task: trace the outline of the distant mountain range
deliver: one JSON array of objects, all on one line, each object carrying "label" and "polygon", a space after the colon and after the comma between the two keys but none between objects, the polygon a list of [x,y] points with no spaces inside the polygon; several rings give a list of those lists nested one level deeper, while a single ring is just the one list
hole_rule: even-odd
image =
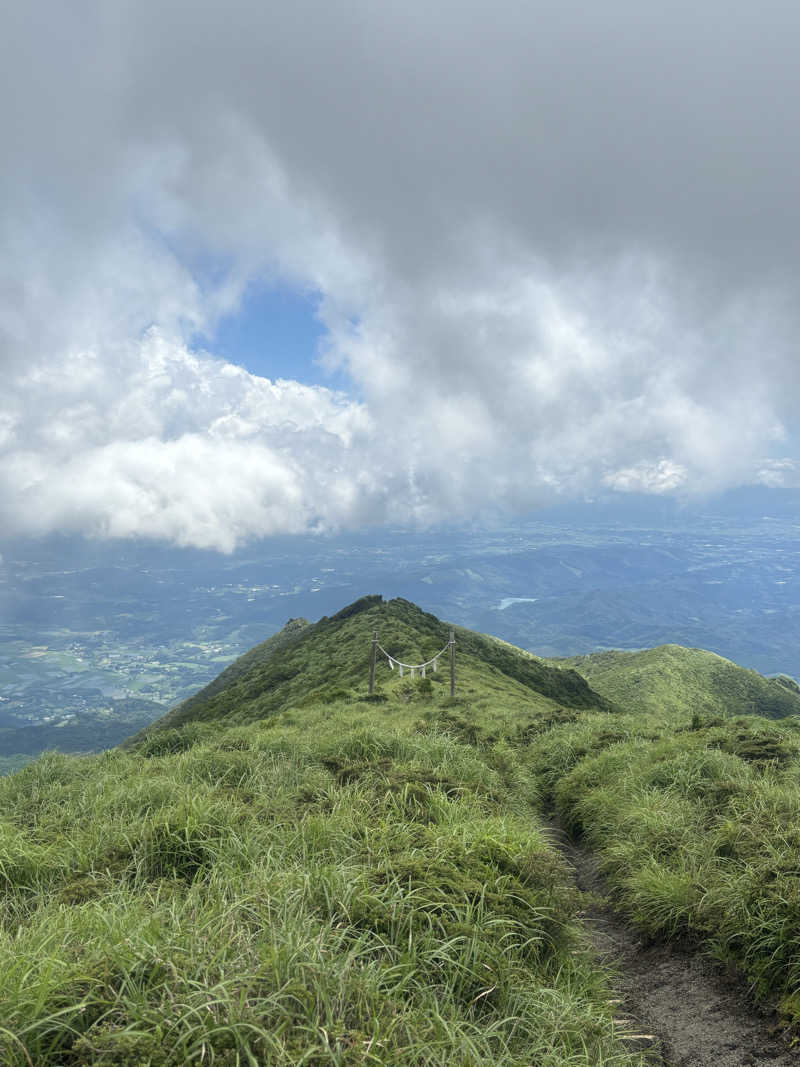
[{"label": "distant mountain range", "polygon": [[269,539],[228,556],[135,542],[92,542],[62,537],[0,545],[0,726],[30,726],[107,706],[109,699],[131,696],[170,706],[196,693],[239,655],[281,629],[288,618],[330,616],[371,589],[406,598],[468,629],[493,634],[544,657],[563,657],[611,649],[638,650],[668,643],[709,650],[766,675],[787,674],[800,680],[800,493],[751,489],[711,501],[680,502],[616,496],[483,525],[455,525],[428,530],[384,529],[315,537]]}]

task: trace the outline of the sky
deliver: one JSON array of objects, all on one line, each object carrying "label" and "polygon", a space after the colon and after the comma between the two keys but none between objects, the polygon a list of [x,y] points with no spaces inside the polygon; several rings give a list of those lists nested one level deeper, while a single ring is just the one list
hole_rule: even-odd
[{"label": "sky", "polygon": [[359,0],[270,4],[254,0],[73,0],[68,4],[5,2],[0,56],[0,537],[67,532],[106,538],[140,537],[225,552],[264,536],[521,513],[553,501],[635,492],[682,498],[749,484],[800,486],[798,317],[800,236],[798,128],[800,7],[790,2],[668,4],[447,0],[389,5]]},{"label": "sky", "polygon": [[[211,341],[214,356],[242,365],[254,375],[271,378],[298,379],[310,384],[331,385],[332,371],[324,369],[320,364],[318,353],[325,331],[317,313],[319,299],[317,295],[274,283],[255,283],[246,289],[234,309],[217,322]],[[201,332],[193,341],[200,346],[207,343]],[[340,382],[346,388],[348,383]]]}]

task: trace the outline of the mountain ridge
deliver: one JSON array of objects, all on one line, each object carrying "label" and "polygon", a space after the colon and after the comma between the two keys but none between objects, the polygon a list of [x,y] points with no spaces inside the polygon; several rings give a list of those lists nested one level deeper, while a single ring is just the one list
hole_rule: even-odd
[{"label": "mountain ridge", "polygon": [[790,678],[768,678],[710,651],[673,644],[665,644],[648,649],[633,651],[611,650],[579,656],[552,659],[547,662],[578,671],[596,690],[622,709],[639,713],[658,712],[725,716],[754,715],[777,719],[800,714],[800,687]]},{"label": "mountain ridge", "polygon": [[[459,674],[469,679],[477,671],[484,669],[522,688],[529,701],[583,709],[610,710],[611,704],[588,685],[578,672],[558,667],[503,642],[441,621],[401,597],[387,601],[375,593],[361,598],[332,616],[308,624],[307,620],[290,620],[280,632],[237,659],[209,685],[149,726],[147,733],[192,722],[222,719],[232,724],[250,722],[273,715],[297,702],[327,701],[346,694],[365,696],[372,634],[377,629],[389,654],[405,661],[423,662],[447,643],[451,629],[455,634]],[[382,655],[377,678],[377,695],[398,685],[400,680],[388,670]],[[430,679],[439,682],[444,674],[430,672]]]},{"label": "mountain ridge", "polygon": [[[371,596],[313,624],[299,619],[228,667],[215,681],[123,748],[83,758],[50,753],[0,782],[0,1064],[7,1067],[181,1067],[188,1062],[355,1067],[463,1064],[485,1067],[642,1067],[642,1056],[616,1017],[613,977],[588,951],[583,918],[587,905],[546,828],[553,817],[592,847],[631,937],[695,945],[718,958],[787,1023],[800,1025],[800,966],[792,933],[800,884],[800,717],[705,716],[683,706],[630,709],[609,700],[578,674],[490,637],[456,628],[456,698],[450,698],[446,669],[411,678],[379,663],[374,697],[366,693],[373,630],[390,654],[412,663],[428,659],[444,646],[452,628],[405,600]],[[774,683],[794,700],[792,685]]]}]

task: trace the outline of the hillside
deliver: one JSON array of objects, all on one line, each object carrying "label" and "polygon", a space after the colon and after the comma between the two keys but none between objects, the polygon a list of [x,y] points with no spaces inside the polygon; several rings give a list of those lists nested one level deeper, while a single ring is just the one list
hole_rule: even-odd
[{"label": "hillside", "polygon": [[800,714],[800,688],[788,678],[768,679],[754,671],[739,666],[711,652],[671,644],[636,652],[612,651],[552,660],[556,666],[577,670],[598,693],[623,709],[635,712],[712,716],[758,715],[775,719]]},{"label": "hillside", "polygon": [[579,892],[549,828],[554,817],[592,846],[624,922],[651,940],[678,940],[715,956],[743,976],[753,994],[790,1024],[800,1021],[800,962],[794,949],[800,876],[800,730],[795,719],[725,718],[618,707],[579,676],[484,635],[456,629],[457,694],[451,699],[445,670],[412,679],[379,663],[375,697],[365,694],[372,630],[392,656],[419,663],[443,648],[451,628],[407,601],[367,597],[316,623],[299,620],[231,665],[216,681],[119,749],[93,757],[48,754],[0,782],[0,1064],[6,1067],[182,1067],[186,1064],[435,1067],[645,1067],[643,1034],[619,1016],[613,977],[591,950],[586,926],[593,899]]},{"label": "hillside", "polygon": [[582,679],[480,635],[457,632],[458,695],[451,699],[444,671],[411,680],[381,665],[377,698],[364,700],[372,629],[395,655],[428,657],[445,645],[450,628],[406,601],[367,598],[314,625],[298,621],[236,662],[213,684],[135,740],[126,750],[79,758],[51,754],[0,782],[1,923],[0,930],[0,1063],[9,1064],[177,1067],[191,1061],[224,1064],[448,1064],[636,1067],[640,1063],[616,1034],[607,981],[585,950],[578,920],[580,899],[536,816],[536,783],[508,740],[588,708],[602,717],[611,714]]},{"label": "hillside", "polygon": [[[477,693],[476,685],[519,702],[522,708],[606,708],[607,704],[575,671],[554,667],[507,644],[462,628],[452,627],[400,597],[385,603],[380,596],[369,596],[314,624],[292,619],[283,630],[235,661],[216,680],[153,725],[155,729],[198,721],[224,720],[229,725],[261,720],[289,707],[330,702],[353,691],[366,692],[372,632],[376,629],[387,652],[407,662],[423,662],[447,644],[451,628],[456,633],[460,695]],[[376,675],[377,693],[393,691],[404,684],[381,657]],[[428,674],[432,683],[443,684],[445,674],[441,672]]]}]

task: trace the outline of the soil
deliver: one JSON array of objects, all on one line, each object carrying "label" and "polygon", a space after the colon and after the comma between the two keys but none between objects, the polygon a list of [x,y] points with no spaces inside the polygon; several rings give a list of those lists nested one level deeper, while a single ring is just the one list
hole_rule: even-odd
[{"label": "soil", "polygon": [[800,1050],[793,1050],[776,1025],[775,1017],[759,1012],[748,998],[745,988],[713,961],[678,947],[647,943],[609,904],[608,893],[592,853],[572,841],[554,821],[549,827],[552,839],[575,871],[576,885],[587,894],[589,903],[584,912],[584,922],[592,944],[602,964],[611,971],[618,1001],[617,1017],[627,1035],[624,1040],[629,1048],[645,1051],[647,1063],[657,1067],[800,1067]]}]

